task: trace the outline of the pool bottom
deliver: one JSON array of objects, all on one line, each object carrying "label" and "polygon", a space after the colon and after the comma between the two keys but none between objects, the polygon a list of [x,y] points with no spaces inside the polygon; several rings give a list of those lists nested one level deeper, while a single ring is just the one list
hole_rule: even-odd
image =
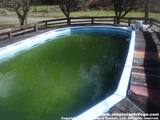
[{"label": "pool bottom", "polygon": [[[2,116],[5,120],[9,120],[14,118],[18,120],[21,119],[32,119],[36,120],[43,119],[59,119],[63,116],[76,116],[104,99],[110,95],[115,92],[116,89],[119,82],[115,77],[116,73],[119,78],[124,64],[125,58],[121,56],[126,56],[126,52],[128,48],[128,43],[126,40],[116,36],[94,35],[82,35],[82,38],[78,35],[65,38],[57,39],[49,42],[18,55],[10,60],[3,62],[0,66],[2,69],[0,70],[1,76],[4,80],[1,80],[2,85],[1,90],[3,93],[1,91],[1,100],[0,108],[3,108],[3,111],[0,116]],[[111,88],[107,89],[106,86],[111,86]],[[10,116],[7,116],[8,112],[10,113]],[[112,79],[112,82],[107,81]],[[12,69],[8,72],[10,67]],[[22,68],[26,68],[23,71]],[[5,106],[8,104],[8,107]]]}]

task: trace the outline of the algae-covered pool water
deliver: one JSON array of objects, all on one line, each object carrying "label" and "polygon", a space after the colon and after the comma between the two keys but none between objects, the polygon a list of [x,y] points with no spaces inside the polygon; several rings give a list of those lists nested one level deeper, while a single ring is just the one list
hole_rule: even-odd
[{"label": "algae-covered pool water", "polygon": [[128,42],[123,38],[117,36],[94,34],[82,34],[60,38],[53,40],[24,52],[13,57],[5,61],[0,63],[0,119],[3,120],[59,120],[63,117],[75,117],[99,102],[113,93],[116,89],[118,85],[124,65],[128,48]]}]

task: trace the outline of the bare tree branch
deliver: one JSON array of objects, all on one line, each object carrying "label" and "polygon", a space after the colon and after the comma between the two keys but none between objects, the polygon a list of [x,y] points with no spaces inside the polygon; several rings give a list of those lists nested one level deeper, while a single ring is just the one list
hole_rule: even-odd
[{"label": "bare tree branch", "polygon": [[74,4],[76,0],[57,0],[59,7],[60,5],[61,10],[68,19],[70,16],[71,9],[74,7]]},{"label": "bare tree branch", "polygon": [[120,19],[126,15],[127,13],[133,9],[134,5],[135,4],[137,0],[112,0],[114,6],[114,10],[115,14],[118,18],[117,19],[117,23],[119,24]]},{"label": "bare tree branch", "polygon": [[82,9],[82,5],[81,7],[82,4],[85,9],[86,7],[87,2],[88,4],[88,0],[57,0],[57,4],[60,6],[61,10],[68,19],[70,16],[70,14],[74,8],[78,7]]},{"label": "bare tree branch", "polygon": [[22,25],[27,24],[27,21],[28,13],[30,9],[30,5],[35,1],[37,0],[2,0],[3,7],[9,11],[13,11],[16,12],[17,15],[19,19],[20,24]]}]

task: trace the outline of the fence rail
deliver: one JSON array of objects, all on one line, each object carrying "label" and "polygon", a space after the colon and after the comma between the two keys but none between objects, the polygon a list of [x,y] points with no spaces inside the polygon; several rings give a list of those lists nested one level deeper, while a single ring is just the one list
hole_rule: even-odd
[{"label": "fence rail", "polygon": [[153,18],[135,17],[125,17],[118,19],[118,17],[112,16],[109,16],[105,17],[81,17],[61,19],[57,19],[41,21],[39,22],[27,25],[24,25],[19,27],[9,28],[2,30],[0,30],[0,40],[3,39],[11,39],[16,36],[22,35],[30,32],[37,31],[40,29],[44,29],[50,27],[56,26],[69,25],[74,25],[95,24],[112,25],[120,26],[121,25],[130,27],[132,23],[133,24],[136,20],[140,20],[144,22],[143,23],[147,22],[148,23],[150,27],[156,26],[159,30],[160,28],[160,20],[153,19]]}]

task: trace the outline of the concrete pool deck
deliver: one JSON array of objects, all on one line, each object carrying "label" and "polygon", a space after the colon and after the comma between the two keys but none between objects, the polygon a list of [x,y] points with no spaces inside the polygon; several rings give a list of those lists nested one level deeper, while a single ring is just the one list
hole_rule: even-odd
[{"label": "concrete pool deck", "polygon": [[[130,86],[128,92],[128,96],[122,101],[108,111],[108,113],[149,113],[147,112],[154,113],[159,113],[160,109],[160,79],[160,63],[159,59],[160,53],[160,37],[157,32],[146,32],[136,31],[136,42],[135,46],[134,59],[133,63],[131,81]],[[19,41],[23,38],[23,39],[28,38],[47,31],[51,29],[45,29],[45,30],[34,33],[28,35],[15,38],[11,40],[0,41],[0,47],[3,47],[13,43]]]}]

